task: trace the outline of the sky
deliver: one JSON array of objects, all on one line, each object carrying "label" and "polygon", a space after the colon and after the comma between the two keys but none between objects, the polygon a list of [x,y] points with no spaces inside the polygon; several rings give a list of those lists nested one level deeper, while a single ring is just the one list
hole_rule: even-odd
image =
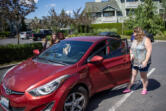
[{"label": "sky", "polygon": [[85,6],[85,3],[88,2],[93,2],[96,0],[35,0],[37,8],[35,11],[35,12],[30,13],[27,17],[26,15],[26,18],[31,19],[35,17],[35,16],[39,18],[42,18],[42,16],[47,16],[50,14],[48,13],[51,8],[54,8],[58,15],[60,13],[63,8],[67,13],[73,14],[71,13],[73,12],[71,11],[76,10],[80,8],[83,10]]}]

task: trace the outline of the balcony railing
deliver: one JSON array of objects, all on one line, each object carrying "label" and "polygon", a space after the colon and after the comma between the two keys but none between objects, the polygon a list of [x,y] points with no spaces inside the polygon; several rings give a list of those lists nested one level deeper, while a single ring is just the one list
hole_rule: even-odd
[{"label": "balcony railing", "polygon": [[139,4],[140,6],[141,2],[126,2],[125,4],[125,8],[137,8],[138,6]]},{"label": "balcony railing", "polygon": [[123,22],[123,18],[125,17],[112,16],[114,17],[100,17],[96,18],[96,20],[92,23],[96,24],[101,23],[112,23]]}]

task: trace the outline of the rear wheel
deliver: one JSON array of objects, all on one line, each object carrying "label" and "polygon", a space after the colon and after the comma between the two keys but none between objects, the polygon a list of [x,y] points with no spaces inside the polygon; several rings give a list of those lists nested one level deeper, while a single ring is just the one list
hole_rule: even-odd
[{"label": "rear wheel", "polygon": [[64,111],[85,111],[88,101],[88,93],[86,89],[82,87],[77,87],[73,89],[68,95],[65,101],[64,106]]}]

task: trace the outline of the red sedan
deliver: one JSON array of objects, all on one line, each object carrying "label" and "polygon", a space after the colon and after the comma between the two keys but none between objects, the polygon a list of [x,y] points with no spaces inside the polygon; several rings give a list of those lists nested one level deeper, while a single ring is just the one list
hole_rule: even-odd
[{"label": "red sedan", "polygon": [[33,50],[36,56],[25,61],[19,65],[10,69],[4,74],[0,88],[0,105],[4,110],[19,111],[41,111],[85,111],[88,102],[88,98],[94,94],[98,92],[112,88],[118,85],[123,84],[129,81],[131,73],[131,66],[129,53],[127,43],[127,41],[119,39],[108,37],[76,37],[72,38],[66,39],[52,46],[46,50],[40,53],[38,50]]}]

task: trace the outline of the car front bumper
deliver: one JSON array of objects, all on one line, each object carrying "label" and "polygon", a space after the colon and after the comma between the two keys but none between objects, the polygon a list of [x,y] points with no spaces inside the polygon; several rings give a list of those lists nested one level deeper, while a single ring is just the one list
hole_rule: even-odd
[{"label": "car front bumper", "polygon": [[[0,107],[5,111],[31,111],[29,110],[36,111],[54,111],[63,111],[63,104],[67,95],[68,91],[64,90],[63,87],[56,91],[52,94],[45,96],[39,97],[35,97],[31,96],[28,92],[23,93],[25,94],[19,95],[13,95],[15,94],[10,95],[6,94],[6,93],[2,86],[0,88]],[[9,102],[3,103],[2,98],[6,100],[4,101],[8,101]],[[9,105],[4,105],[7,104]]]}]

